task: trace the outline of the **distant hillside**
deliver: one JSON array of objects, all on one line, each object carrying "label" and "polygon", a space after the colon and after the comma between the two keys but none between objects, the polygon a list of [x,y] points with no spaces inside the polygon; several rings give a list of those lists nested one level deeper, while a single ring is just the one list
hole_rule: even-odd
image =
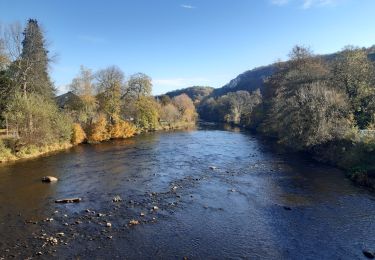
[{"label": "distant hillside", "polygon": [[214,90],[214,88],[207,86],[192,86],[194,87],[190,87],[182,89],[172,91],[165,94],[171,98],[172,98],[179,95],[184,94],[188,95],[193,101],[194,103],[198,103],[205,97],[210,95]]},{"label": "distant hillside", "polygon": [[238,76],[227,84],[220,88],[215,89],[211,96],[219,96],[224,95],[229,92],[235,92],[240,90],[253,91],[259,88],[262,90],[263,83],[266,78],[270,76],[274,73],[276,69],[274,65],[269,65],[250,70],[243,73]]},{"label": "distant hillside", "polygon": [[[262,92],[263,88],[263,84],[265,79],[270,76],[274,73],[276,69],[275,65],[272,64],[270,65],[256,68],[245,72],[239,75],[221,88],[214,89],[214,90],[210,96],[216,97],[224,95],[230,92],[235,92],[241,90],[245,90],[250,92],[255,90],[259,88]],[[335,59],[340,52],[324,55],[320,56],[327,61],[331,61]],[[367,49],[369,58],[373,61],[375,61],[375,45]]]}]

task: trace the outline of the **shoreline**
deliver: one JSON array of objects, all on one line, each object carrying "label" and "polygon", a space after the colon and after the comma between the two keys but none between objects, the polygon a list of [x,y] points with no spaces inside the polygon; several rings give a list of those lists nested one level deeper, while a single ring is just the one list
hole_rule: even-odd
[{"label": "shoreline", "polygon": [[[40,147],[33,147],[36,151],[29,153],[23,153],[22,155],[12,154],[4,160],[0,160],[0,166],[6,165],[12,163],[14,163],[25,160],[30,160],[39,158],[45,156],[53,155],[54,153],[59,152],[70,149],[81,144],[84,144],[88,142],[84,142],[79,144],[65,143],[60,143],[48,145]],[[125,140],[144,133],[157,132],[165,131],[165,132],[177,130],[183,130],[192,128],[197,126],[199,122],[195,122],[197,123],[175,126],[167,126],[158,128],[154,130],[145,131],[141,131],[137,132],[134,136],[126,138],[116,138]],[[99,142],[100,143],[107,142],[111,140],[117,140],[115,139],[110,139],[105,141]],[[96,143],[88,144],[93,145]]]}]

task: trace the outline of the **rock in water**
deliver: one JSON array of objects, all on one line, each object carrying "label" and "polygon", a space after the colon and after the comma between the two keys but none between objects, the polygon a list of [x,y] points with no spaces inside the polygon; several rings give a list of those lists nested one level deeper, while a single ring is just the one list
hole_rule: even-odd
[{"label": "rock in water", "polygon": [[65,199],[55,200],[55,203],[77,203],[81,201],[81,198],[67,198]]},{"label": "rock in water", "polygon": [[140,224],[138,220],[133,220],[135,219],[129,221],[129,226],[139,225]]},{"label": "rock in water", "polygon": [[42,182],[48,182],[46,183],[57,182],[58,180],[58,178],[51,176],[45,176],[42,178]]},{"label": "rock in water", "polygon": [[212,170],[216,170],[218,168],[215,166],[210,166],[209,168]]},{"label": "rock in water", "polygon": [[363,255],[370,259],[374,259],[375,258],[375,254],[367,250],[363,250]]},{"label": "rock in water", "polygon": [[118,195],[116,196],[111,200],[114,202],[121,202],[122,200],[122,198]]}]

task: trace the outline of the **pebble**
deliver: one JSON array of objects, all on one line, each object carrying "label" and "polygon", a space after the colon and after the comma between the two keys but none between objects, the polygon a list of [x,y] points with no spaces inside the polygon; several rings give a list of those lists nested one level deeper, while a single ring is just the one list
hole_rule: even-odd
[{"label": "pebble", "polygon": [[129,224],[130,226],[137,225],[138,225],[141,223],[137,220],[133,220],[135,219],[131,220],[130,219]]}]

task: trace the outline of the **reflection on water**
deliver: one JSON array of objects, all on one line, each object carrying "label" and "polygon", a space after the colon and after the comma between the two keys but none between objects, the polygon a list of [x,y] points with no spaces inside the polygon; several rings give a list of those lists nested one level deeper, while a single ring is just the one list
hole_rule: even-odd
[{"label": "reflection on water", "polygon": [[[132,258],[158,257],[163,258],[240,258],[347,259],[360,258],[364,247],[375,247],[375,207],[373,195],[352,185],[338,170],[312,162],[299,156],[277,152],[271,146],[238,128],[206,126],[197,130],[153,133],[141,135],[131,139],[112,141],[96,145],[82,145],[51,156],[0,166],[0,257],[10,255],[27,257],[35,253],[27,243],[38,232],[56,233],[64,231],[72,242],[67,247],[57,246],[55,256],[62,258],[113,258],[117,256]],[[114,227],[109,231],[113,239],[108,240],[107,233],[103,233],[102,220],[95,218],[82,218],[88,208],[99,212],[106,212]],[[71,205],[56,205],[53,200],[66,197],[82,197],[82,203]],[[139,218],[140,212],[147,213],[141,225],[132,229],[124,228],[130,219]],[[41,183],[40,178],[46,175],[59,177],[59,182],[52,184]],[[123,203],[113,205],[112,197],[119,194],[123,199]],[[43,219],[53,216],[56,220],[51,224],[44,224]],[[64,222],[75,223],[78,217],[84,224],[63,226]],[[157,212],[149,211],[155,204],[160,208]],[[27,245],[22,250],[14,246],[19,243]],[[86,237],[97,236],[89,243]],[[30,226],[27,221],[38,221]],[[217,170],[211,170],[209,166],[216,166]]]}]

